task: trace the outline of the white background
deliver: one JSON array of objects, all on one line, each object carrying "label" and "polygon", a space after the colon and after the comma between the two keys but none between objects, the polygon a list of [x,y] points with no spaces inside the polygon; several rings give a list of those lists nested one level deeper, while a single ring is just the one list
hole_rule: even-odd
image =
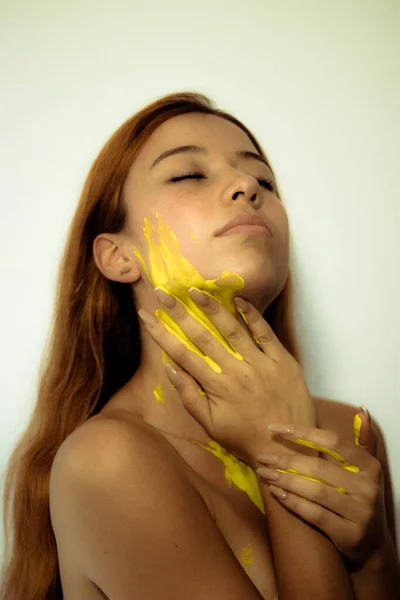
[{"label": "white background", "polygon": [[400,366],[399,267],[400,186],[399,177],[400,101],[399,67],[400,45],[400,3],[396,0],[273,0],[132,1],[57,0],[3,0],[0,4],[0,190],[1,213],[0,378],[1,418],[0,467],[1,477],[17,437],[29,418],[36,399],[38,367],[52,312],[56,271],[65,238],[87,171],[105,141],[124,120],[161,95],[177,91],[199,91],[210,96],[218,106],[233,113],[255,133],[275,169],[289,217],[292,240],[292,261],[298,293],[296,305],[297,329],[306,358],[305,374],[312,394],[367,407],[383,429],[387,445],[398,513],[400,504],[399,377]]}]

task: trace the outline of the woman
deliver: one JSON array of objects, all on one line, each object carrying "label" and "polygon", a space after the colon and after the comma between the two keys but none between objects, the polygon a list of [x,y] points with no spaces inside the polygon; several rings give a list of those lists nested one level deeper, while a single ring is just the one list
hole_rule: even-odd
[{"label": "woman", "polygon": [[[130,600],[134,598],[168,599],[277,598],[336,598],[366,600],[372,589],[389,599],[398,574],[391,484],[382,434],[362,411],[356,414],[357,436],[354,444],[353,406],[312,397],[305,383],[291,319],[291,292],[288,220],[271,167],[255,137],[236,118],[216,109],[204,95],[182,92],[159,99],[124,123],[104,146],[88,175],[72,224],[60,268],[52,335],[42,368],[37,404],[29,425],[12,456],[6,480],[6,505],[13,487],[13,540],[0,600],[49,598]],[[232,217],[257,217],[260,225],[224,230]],[[268,429],[270,423],[296,426],[292,435],[281,435]],[[181,371],[181,380],[170,381],[164,364],[169,363]],[[176,303],[171,307],[161,305],[157,285]],[[146,318],[156,316],[156,326],[147,326],[136,318],[139,308]],[[235,305],[235,298],[248,299],[247,312]],[[273,451],[279,460],[273,465],[263,455]],[[288,494],[284,501],[275,496],[284,487]],[[206,293],[191,297],[191,286]],[[280,477],[273,486],[265,473]]]}]

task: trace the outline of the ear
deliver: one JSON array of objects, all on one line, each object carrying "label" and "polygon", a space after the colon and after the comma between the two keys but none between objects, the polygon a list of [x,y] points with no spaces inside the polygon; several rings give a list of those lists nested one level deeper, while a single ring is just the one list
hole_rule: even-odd
[{"label": "ear", "polygon": [[93,242],[93,258],[97,267],[107,279],[124,283],[132,283],[138,280],[141,275],[135,260],[125,249],[127,247],[127,243],[120,234],[109,234],[107,233],[98,235]]}]

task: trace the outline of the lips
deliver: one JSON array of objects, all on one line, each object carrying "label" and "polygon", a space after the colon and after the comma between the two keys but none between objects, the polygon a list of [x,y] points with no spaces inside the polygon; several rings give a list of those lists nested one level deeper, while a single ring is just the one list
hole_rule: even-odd
[{"label": "lips", "polygon": [[215,232],[215,236],[219,236],[227,231],[232,228],[239,225],[258,225],[263,227],[267,229],[271,233],[268,227],[261,217],[257,215],[251,215],[247,213],[242,213],[237,215],[229,221],[221,228]]}]

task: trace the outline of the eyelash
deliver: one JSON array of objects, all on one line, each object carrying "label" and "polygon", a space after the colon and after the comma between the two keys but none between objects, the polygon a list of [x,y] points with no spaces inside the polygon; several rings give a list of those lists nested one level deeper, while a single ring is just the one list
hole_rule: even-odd
[{"label": "eyelash", "polygon": [[[203,174],[199,173],[187,173],[189,174],[178,176],[176,176],[170,179],[169,182],[178,182],[185,179],[194,179],[205,178]],[[271,191],[275,191],[275,186],[272,180],[268,179],[260,178],[256,180],[262,185],[262,186]]]}]

